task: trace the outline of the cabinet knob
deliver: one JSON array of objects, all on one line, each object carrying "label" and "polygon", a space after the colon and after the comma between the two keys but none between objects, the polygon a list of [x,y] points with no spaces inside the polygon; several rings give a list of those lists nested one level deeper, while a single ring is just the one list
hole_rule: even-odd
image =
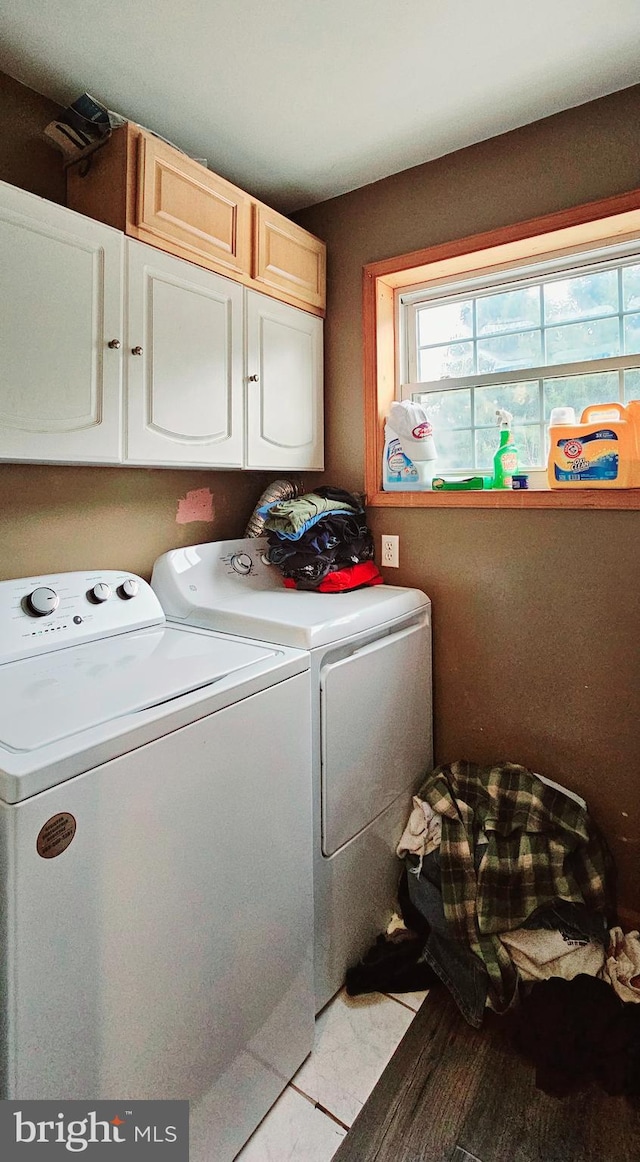
[{"label": "cabinet knob", "polygon": [[108,342],[108,347],[111,349],[120,349],[121,345],[121,341],[117,339],[113,339]]},{"label": "cabinet knob", "polygon": [[140,346],[135,346],[134,348],[133,346],[131,353],[136,356],[141,356],[143,353],[143,348]]},{"label": "cabinet knob", "polygon": [[248,382],[258,382],[259,378],[258,374],[253,374],[248,376]]}]

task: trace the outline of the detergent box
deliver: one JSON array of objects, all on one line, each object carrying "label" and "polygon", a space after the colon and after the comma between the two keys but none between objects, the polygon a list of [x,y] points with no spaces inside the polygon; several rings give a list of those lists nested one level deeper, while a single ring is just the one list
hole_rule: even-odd
[{"label": "detergent box", "polygon": [[579,423],[551,423],[549,427],[550,448],[548,462],[548,484],[553,489],[581,486],[591,488],[619,488],[640,487],[640,401],[631,401],[626,407],[618,403],[592,405],[584,409]]}]

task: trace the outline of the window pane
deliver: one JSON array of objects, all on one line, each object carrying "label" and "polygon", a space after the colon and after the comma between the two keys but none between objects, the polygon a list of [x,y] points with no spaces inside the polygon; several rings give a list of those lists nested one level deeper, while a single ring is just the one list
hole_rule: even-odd
[{"label": "window pane", "polygon": [[527,327],[536,327],[540,325],[540,295],[538,287],[534,286],[478,298],[477,303],[477,333],[488,335],[496,332],[517,331]]},{"label": "window pane", "polygon": [[418,312],[418,342],[420,346],[435,344],[449,343],[454,340],[471,336],[473,332],[473,322],[472,299],[439,306],[421,307]]},{"label": "window pane", "polygon": [[634,369],[625,372],[625,402],[632,400],[640,399],[640,369]]},{"label": "window pane", "polygon": [[617,271],[609,270],[548,283],[544,285],[545,322],[569,321],[592,316],[617,314],[618,308]]},{"label": "window pane", "polygon": [[473,453],[472,434],[470,430],[456,430],[436,429],[434,424],[434,437],[438,455],[434,465],[435,474],[445,474],[449,472],[463,470],[473,471]]},{"label": "window pane", "polygon": [[625,347],[625,353],[640,353],[640,314],[626,315],[624,321]]},{"label": "window pane", "polygon": [[434,428],[434,436],[438,447],[438,434],[442,429],[461,428],[469,428],[471,424],[471,392],[469,388],[446,391],[423,393],[415,393],[412,398],[423,405]]},{"label": "window pane", "polygon": [[547,363],[562,363],[617,356],[620,352],[618,318],[612,318],[551,328],[546,332],[547,350]]},{"label": "window pane", "polygon": [[623,309],[628,310],[640,308],[640,264],[623,268]]},{"label": "window pane", "polygon": [[477,344],[478,354],[478,372],[482,374],[536,366],[542,362],[541,351],[541,332],[533,331],[480,340]]},{"label": "window pane", "polygon": [[591,404],[611,402],[619,400],[619,378],[617,372],[604,372],[600,373],[544,380],[544,413],[545,423],[549,421],[551,408],[563,406],[573,407],[578,421],[584,408]]},{"label": "window pane", "polygon": [[539,386],[537,380],[514,384],[475,388],[475,426],[495,426],[497,431],[496,408],[506,408],[514,418],[514,422],[540,422],[539,407]]},{"label": "window pane", "polygon": [[474,371],[473,358],[473,343],[467,342],[425,349],[421,349],[419,353],[419,379],[424,382],[448,377],[455,378],[470,374]]},{"label": "window pane", "polygon": [[[539,425],[516,426],[513,429],[513,437],[518,450],[518,462],[520,468],[535,467],[541,467],[543,463],[541,447],[541,430]],[[477,467],[484,472],[488,470],[493,471],[493,459],[499,444],[499,428],[493,430],[485,428],[476,432],[476,447]]]}]

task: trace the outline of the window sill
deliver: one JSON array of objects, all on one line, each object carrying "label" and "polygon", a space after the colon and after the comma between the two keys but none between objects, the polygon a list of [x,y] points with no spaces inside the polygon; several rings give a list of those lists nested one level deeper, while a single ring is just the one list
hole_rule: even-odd
[{"label": "window sill", "polygon": [[589,509],[640,510],[640,489],[572,489],[548,490],[544,489],[449,492],[422,492],[378,491],[368,495],[366,504],[371,507],[446,508],[526,509]]}]

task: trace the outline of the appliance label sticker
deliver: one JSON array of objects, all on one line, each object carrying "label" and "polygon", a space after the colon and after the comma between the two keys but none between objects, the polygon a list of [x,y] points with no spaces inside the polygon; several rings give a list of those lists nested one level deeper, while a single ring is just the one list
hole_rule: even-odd
[{"label": "appliance label sticker", "polygon": [[76,821],[73,815],[63,811],[48,819],[39,832],[36,843],[37,852],[42,858],[47,859],[57,857],[67,848],[74,838],[76,830]]}]

